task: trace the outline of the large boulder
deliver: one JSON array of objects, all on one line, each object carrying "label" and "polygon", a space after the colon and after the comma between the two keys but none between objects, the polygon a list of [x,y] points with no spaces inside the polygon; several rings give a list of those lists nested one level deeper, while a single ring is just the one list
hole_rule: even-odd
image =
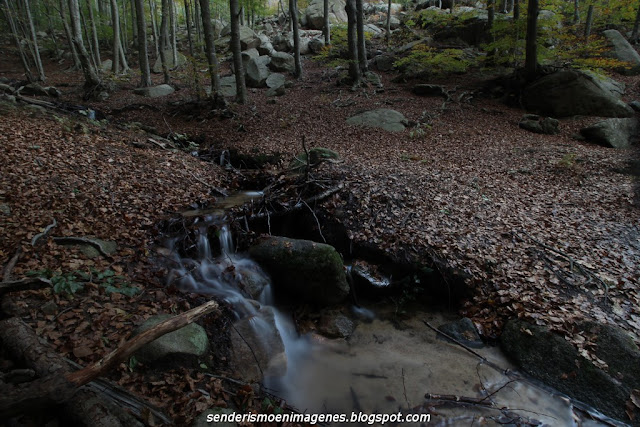
[{"label": "large boulder", "polygon": [[[144,363],[148,363],[164,361],[175,359],[191,361],[196,361],[206,355],[209,348],[209,341],[205,330],[199,325],[194,322],[184,327],[164,335],[149,343],[144,346],[135,353],[136,359]],[[172,317],[171,315],[158,315],[149,318],[133,332],[137,335]]]},{"label": "large boulder", "polygon": [[237,95],[237,91],[235,75],[220,77],[220,83],[222,95],[225,97],[234,97]]},{"label": "large boulder", "polygon": [[607,373],[595,366],[592,362],[581,356],[573,345],[562,337],[541,326],[533,325],[521,320],[509,320],[506,325],[501,338],[502,348],[511,359],[526,372],[533,377],[576,399],[594,407],[609,416],[621,420],[626,420],[625,403],[629,399],[630,389],[611,376],[611,372]]},{"label": "large boulder", "polygon": [[559,121],[556,119],[548,117],[541,117],[537,115],[533,114],[525,114],[519,123],[519,127],[534,133],[543,134],[553,135],[559,133]]},{"label": "large boulder", "polygon": [[287,53],[283,52],[273,51],[271,54],[271,60],[268,67],[274,71],[293,73],[295,70],[295,60],[293,56]]},{"label": "large boulder", "polygon": [[542,115],[557,117],[568,117],[578,115],[589,115],[607,117],[632,117],[634,113],[632,108],[620,99],[619,84],[606,77],[575,70],[564,70],[542,77],[526,87],[522,97],[522,102],[526,110]]},{"label": "large boulder", "polygon": [[612,49],[612,55],[614,58],[627,63],[629,66],[621,67],[617,70],[622,74],[631,75],[636,75],[640,74],[640,55],[618,30],[612,29],[603,31],[603,34],[607,39]]},{"label": "large boulder", "polygon": [[[304,10],[304,15],[306,19],[306,23],[308,28],[322,31],[324,22],[324,11],[323,0],[312,0],[308,7]],[[343,23],[347,22],[347,16],[345,10],[345,0],[329,0],[329,19],[331,24]]]},{"label": "large boulder", "polygon": [[377,109],[358,114],[347,119],[347,124],[376,128],[381,128],[387,131],[394,132],[399,132],[404,130],[407,123],[406,119],[402,114],[397,111],[389,109]]},{"label": "large boulder", "polygon": [[[240,26],[239,30],[240,38],[241,50],[246,50],[254,48],[258,48],[262,43],[260,39],[256,33],[249,27],[245,26]],[[231,30],[230,24],[221,31],[220,35],[222,38],[230,36]]]},{"label": "large boulder", "polygon": [[257,48],[258,51],[260,55],[270,55],[274,48],[269,37],[267,35],[263,34],[259,34],[258,36],[261,42],[261,43]]},{"label": "large boulder", "polygon": [[259,56],[259,57],[250,59],[248,63],[245,71],[246,75],[246,84],[251,87],[264,87],[266,83],[267,78],[269,77],[270,73],[268,66],[271,60],[271,58],[267,56]]},{"label": "large boulder", "polygon": [[580,134],[588,141],[615,148],[627,148],[638,138],[639,123],[637,118],[633,117],[631,118],[614,118],[601,121],[580,130]]},{"label": "large boulder", "polygon": [[[174,61],[172,50],[165,50],[165,59],[167,63],[167,68],[170,70],[181,66],[187,63],[187,58],[182,53],[178,52],[177,55],[177,61]],[[162,58],[158,57],[153,66],[152,71],[154,73],[159,74],[163,72],[161,59]]]},{"label": "large boulder", "polygon": [[163,97],[169,95],[175,91],[173,87],[167,84],[163,84],[161,85],[134,89],[134,93],[145,97],[154,98]]},{"label": "large boulder", "polygon": [[271,237],[250,248],[250,255],[271,275],[275,292],[302,302],[307,302],[320,306],[338,303],[344,300],[349,292],[349,286],[347,282],[342,260],[338,253],[332,246],[305,240],[292,239],[281,237]]}]

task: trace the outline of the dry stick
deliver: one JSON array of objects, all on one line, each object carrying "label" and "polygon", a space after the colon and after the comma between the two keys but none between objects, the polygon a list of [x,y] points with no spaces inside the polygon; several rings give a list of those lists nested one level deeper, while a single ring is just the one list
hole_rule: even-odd
[{"label": "dry stick", "polygon": [[404,368],[402,368],[401,373],[402,376],[403,390],[404,397],[407,405],[407,409],[411,409],[411,405],[409,401],[408,400],[405,382]]},{"label": "dry stick", "polygon": [[212,312],[218,308],[218,303],[215,301],[210,301],[202,305],[164,321],[152,328],[136,336],[122,345],[104,358],[93,365],[83,369],[66,375],[66,379],[71,383],[77,386],[83,385],[104,374],[122,361],[125,360],[141,347],[163,335],[181,328],[193,322],[202,316]]},{"label": "dry stick", "polygon": [[22,248],[19,246],[13,256],[6,265],[3,271],[3,280],[4,282],[8,282],[11,280],[11,276],[12,272],[20,257],[22,253]]},{"label": "dry stick", "polygon": [[321,227],[319,220],[316,215],[313,209],[304,201],[301,202],[309,209],[313,216],[317,224],[319,233],[325,244],[327,241],[322,232]]},{"label": "dry stick", "polygon": [[35,246],[40,239],[47,236],[51,229],[55,227],[57,223],[54,217],[52,224],[51,224],[45,227],[44,231],[35,235],[32,239],[31,242],[31,246]]},{"label": "dry stick", "polygon": [[483,398],[478,398],[462,396],[450,395],[442,395],[438,394],[426,393],[424,398],[431,400],[436,400],[456,402],[488,407],[492,407],[494,406],[492,402],[485,402]]}]

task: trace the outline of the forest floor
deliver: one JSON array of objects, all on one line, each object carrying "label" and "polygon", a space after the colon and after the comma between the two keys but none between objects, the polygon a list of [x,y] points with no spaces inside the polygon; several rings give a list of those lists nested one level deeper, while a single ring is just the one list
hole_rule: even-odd
[{"label": "forest floor", "polygon": [[[412,95],[410,83],[393,83],[394,73],[381,73],[385,91],[366,88],[355,91],[337,85],[335,71],[313,60],[304,59],[304,77],[271,105],[264,89],[250,89],[247,105],[230,104],[232,117],[181,112],[169,103],[193,99],[194,91],[184,75],[172,83],[180,90],[165,98],[150,100],[132,94],[138,78],[119,82],[119,89],[105,102],[88,104],[109,117],[109,124],[24,109],[4,112],[0,121],[1,161],[3,171],[0,177],[0,258],[4,267],[20,248],[21,254],[11,274],[14,279],[45,269],[60,273],[93,270],[95,275],[110,270],[143,291],[131,297],[104,291],[108,278],[93,280],[74,296],[31,290],[12,300],[13,309],[59,352],[84,366],[96,361],[119,344],[135,326],[152,314],[184,311],[198,301],[166,289],[163,273],[153,255],[157,223],[197,202],[216,202],[211,188],[233,190],[238,183],[237,175],[182,151],[166,150],[148,142],[147,133],[123,126],[134,121],[156,128],[159,134],[187,134],[203,147],[234,148],[241,152],[282,153],[283,163],[271,167],[275,177],[301,149],[304,136],[309,147],[325,147],[340,153],[342,164],[326,164],[316,173],[343,176],[344,189],[325,203],[356,243],[371,243],[390,253],[404,251],[442,258],[451,270],[464,272],[473,295],[460,305],[459,313],[471,318],[485,337],[495,338],[508,318],[521,317],[553,328],[587,351],[590,338],[576,335],[576,325],[587,318],[615,324],[629,331],[638,342],[640,335],[640,193],[630,164],[639,159],[637,150],[615,150],[574,139],[580,128],[599,119],[581,117],[561,120],[559,135],[535,135],[517,127],[524,112],[488,98],[474,97],[465,103]],[[221,381],[190,370],[176,370],[156,379],[123,364],[109,378],[149,399],[178,420],[186,421],[230,396]],[[355,113],[376,108],[394,108],[421,126],[396,133],[350,126],[344,121]],[[86,257],[79,250],[44,239],[32,248],[30,241],[56,219],[51,236],[96,236],[119,244],[111,259]],[[82,105],[82,74],[64,70],[68,64],[47,64],[48,83],[62,91],[60,101]],[[475,94],[492,76],[476,70],[465,76],[451,76],[438,82],[457,94]],[[19,80],[24,77],[6,44],[0,48],[0,76]],[[627,84],[626,101],[640,98],[640,78],[614,76]],[[59,308],[54,315],[40,308],[50,300]],[[146,106],[122,112],[117,110],[133,104]],[[175,396],[176,383],[187,392]]]}]

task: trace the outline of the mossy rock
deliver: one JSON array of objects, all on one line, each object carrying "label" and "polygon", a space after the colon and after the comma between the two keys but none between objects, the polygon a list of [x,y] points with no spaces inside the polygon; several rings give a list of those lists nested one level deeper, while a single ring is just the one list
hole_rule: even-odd
[{"label": "mossy rock", "polygon": [[271,276],[276,292],[292,298],[300,302],[305,302],[320,306],[335,304],[344,300],[349,293],[349,286],[347,282],[342,260],[336,249],[329,245],[306,240],[291,239],[282,237],[272,237],[262,241],[250,249],[250,256],[258,262]]}]

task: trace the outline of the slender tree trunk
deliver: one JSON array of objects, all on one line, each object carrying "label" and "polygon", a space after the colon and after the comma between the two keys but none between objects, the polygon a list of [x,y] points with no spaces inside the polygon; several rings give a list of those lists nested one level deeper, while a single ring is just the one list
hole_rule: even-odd
[{"label": "slender tree trunk", "polygon": [[367,57],[366,42],[364,30],[364,21],[363,0],[355,0],[356,6],[357,39],[358,47],[358,56],[360,72],[364,74],[367,70]]},{"label": "slender tree trunk", "polygon": [[[244,70],[242,61],[240,39],[240,25],[239,21],[240,13],[238,0],[230,0],[231,47],[233,54],[233,60],[235,72],[237,95],[237,102],[244,105],[247,101],[247,93],[244,74]],[[201,2],[201,13],[204,13],[203,6]],[[203,16],[203,23],[204,21],[204,14]]]},{"label": "slender tree trunk", "polygon": [[[130,6],[131,10],[131,19],[132,39],[134,48],[139,48],[138,42],[139,38],[138,37],[137,14],[137,8],[136,4],[135,4],[137,0],[131,0]],[[127,1],[125,0],[125,4]]]},{"label": "slender tree trunk", "polygon": [[456,0],[451,0],[450,14],[453,14],[454,13],[455,1]]},{"label": "slender tree trunk", "polygon": [[59,48],[57,40],[55,36],[53,25],[52,14],[49,2],[49,0],[45,0],[43,3],[47,17],[48,25],[47,32],[50,37],[55,49],[56,54],[56,58],[58,58]]},{"label": "slender tree trunk", "polygon": [[488,0],[487,2],[488,20],[487,24],[489,29],[491,30],[493,28],[493,24],[495,19],[495,0]]},{"label": "slender tree trunk", "polygon": [[159,45],[157,19],[157,15],[156,4],[154,0],[149,0],[149,5],[151,21],[152,34],[154,42],[155,55],[157,59],[159,56]]},{"label": "slender tree trunk", "polygon": [[324,16],[323,23],[323,29],[325,45],[328,46],[331,44],[330,30],[329,9],[329,0],[324,0],[323,3]]},{"label": "slender tree trunk", "polygon": [[102,62],[101,59],[99,43],[98,35],[95,20],[93,8],[92,0],[87,0],[89,16],[90,26],[91,24],[92,35],[93,51],[95,60],[98,67],[100,67]]},{"label": "slender tree trunk", "polygon": [[121,31],[120,31],[122,39],[122,45],[123,49],[129,49],[128,30],[128,24],[127,17],[128,15],[126,6],[128,1],[124,0],[122,7],[122,22],[118,24],[121,25]]},{"label": "slender tree trunk", "polygon": [[81,66],[78,54],[75,46],[73,42],[73,36],[67,19],[65,15],[65,4],[63,0],[59,0],[59,12],[67,40],[69,44],[69,48],[74,62],[73,68],[81,69]]},{"label": "slender tree trunk", "polygon": [[201,19],[201,15],[199,3],[198,1],[194,1],[194,18],[193,20],[195,24],[196,34],[196,40],[198,45],[201,46],[203,37],[202,34],[201,24],[202,20]]},{"label": "slender tree trunk", "polygon": [[96,69],[92,66],[91,59],[84,45],[80,21],[80,16],[78,0],[69,0],[69,9],[71,22],[71,26],[73,38],[73,42],[78,52],[81,65],[85,79],[85,92],[88,95],[94,90],[101,85],[101,81]]},{"label": "slender tree trunk", "polygon": [[112,72],[117,75],[120,71],[120,48],[121,50],[120,41],[119,13],[117,4],[115,0],[110,0],[111,10],[111,14],[113,34],[112,47],[113,52],[112,67]]},{"label": "slender tree trunk", "polygon": [[173,64],[178,64],[177,38],[177,32],[176,13],[175,4],[173,0],[171,0],[169,4],[170,6],[170,13],[169,18],[170,16],[171,34],[171,46],[173,58]]},{"label": "slender tree trunk", "polygon": [[12,12],[12,10],[8,2],[8,0],[4,0],[4,4],[2,10],[5,16],[6,20],[9,24],[12,35],[16,44],[17,49],[24,69],[26,78],[30,82],[35,82],[34,76],[30,69],[28,61],[23,48],[14,18]]},{"label": "slender tree trunk", "polygon": [[139,62],[141,77],[141,87],[148,87],[152,85],[147,47],[146,25],[143,0],[135,0],[136,15],[138,31],[138,40]]},{"label": "slender tree trunk", "polygon": [[639,4],[638,8],[633,28],[631,36],[631,40],[633,43],[637,43],[639,38],[640,24],[640,6]]},{"label": "slender tree trunk", "polygon": [[525,75],[528,81],[534,80],[537,74],[538,65],[537,58],[537,21],[539,9],[539,0],[529,0],[527,12],[526,48],[525,59]]},{"label": "slender tree trunk", "polygon": [[519,5],[520,0],[514,0],[513,7],[513,16],[514,22],[518,21],[520,17],[520,3]]},{"label": "slender tree trunk", "polygon": [[585,28],[585,38],[588,39],[591,33],[591,29],[593,20],[593,16],[594,8],[593,4],[591,4],[588,9]]},{"label": "slender tree trunk", "polygon": [[91,41],[91,37],[89,33],[88,27],[83,8],[79,5],[80,18],[81,24],[84,34],[84,40],[87,40],[88,50],[89,56],[92,64],[97,71],[99,71],[97,62],[96,64],[93,48]]},{"label": "slender tree trunk", "polygon": [[29,32],[33,47],[33,57],[38,75],[38,81],[43,82],[46,80],[42,63],[40,55],[36,32],[28,0],[24,0],[24,6]]},{"label": "slender tree trunk", "polygon": [[194,51],[192,34],[191,21],[190,10],[190,6],[188,0],[184,0],[185,18],[187,30],[188,43],[190,56],[193,57],[194,55]]},{"label": "slender tree trunk", "polygon": [[357,24],[357,19],[356,0],[346,0],[345,10],[348,18],[348,26],[347,30],[349,63],[349,75],[353,82],[354,86],[360,86],[360,74],[358,56]]},{"label": "slender tree trunk", "polygon": [[[167,53],[167,44],[168,38],[161,37],[159,51],[165,84],[168,84],[170,80],[170,76],[166,57]],[[161,7],[162,16],[161,19],[161,26],[160,30],[161,34],[165,34],[168,30],[170,9],[170,4],[168,3],[172,0],[162,0]]]},{"label": "slender tree trunk", "polygon": [[391,28],[391,23],[390,25],[391,20],[392,4],[392,0],[388,0],[387,13],[386,26],[386,34],[385,34],[387,46],[390,42]]},{"label": "slender tree trunk", "polygon": [[[209,0],[200,0],[200,5],[203,28],[206,47],[206,54],[209,70],[211,82],[211,97],[214,98],[220,96],[220,89],[219,66],[215,50],[215,43],[209,3]],[[244,70],[236,68],[236,82],[238,81],[239,75],[243,75]],[[234,65],[237,65],[234,54]]]},{"label": "slender tree trunk", "polygon": [[573,24],[575,25],[579,24],[580,20],[579,5],[579,0],[574,0],[574,9]]},{"label": "slender tree trunk", "polygon": [[300,40],[298,20],[297,0],[289,0],[289,5],[290,13],[292,18],[293,30],[294,47],[295,69],[295,78],[301,78],[303,73],[302,68],[300,54]]}]

